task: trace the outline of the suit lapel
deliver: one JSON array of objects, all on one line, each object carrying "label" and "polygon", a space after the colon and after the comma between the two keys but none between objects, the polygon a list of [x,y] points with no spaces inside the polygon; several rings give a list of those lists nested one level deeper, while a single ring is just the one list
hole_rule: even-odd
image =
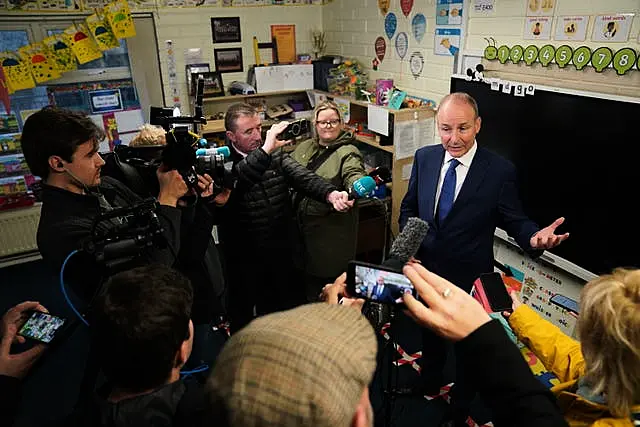
[{"label": "suit lapel", "polygon": [[466,205],[469,198],[478,191],[478,189],[484,179],[489,167],[489,162],[483,150],[479,146],[477,151],[465,180],[451,210],[444,221],[445,223],[450,221],[462,207]]},{"label": "suit lapel", "polygon": [[441,147],[434,155],[426,157],[425,171],[426,175],[424,181],[426,185],[423,187],[426,195],[421,199],[426,201],[424,208],[424,217],[426,221],[434,223],[434,213],[436,202],[435,198],[439,178],[445,153],[444,149]]}]

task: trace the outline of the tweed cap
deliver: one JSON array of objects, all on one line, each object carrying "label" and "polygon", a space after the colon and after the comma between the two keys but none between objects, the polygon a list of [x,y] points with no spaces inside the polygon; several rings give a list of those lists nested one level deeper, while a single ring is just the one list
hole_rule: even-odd
[{"label": "tweed cap", "polygon": [[343,306],[316,303],[261,317],[253,321],[229,340],[221,352],[209,380],[208,387],[214,402],[222,407],[230,427],[288,426],[346,427],[350,425],[363,392],[371,381],[375,369],[377,345],[374,332],[369,322],[355,309]]}]

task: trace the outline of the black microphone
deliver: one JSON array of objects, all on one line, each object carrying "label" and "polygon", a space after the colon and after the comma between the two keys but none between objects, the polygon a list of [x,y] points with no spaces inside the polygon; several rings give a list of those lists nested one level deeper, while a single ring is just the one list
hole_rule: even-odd
[{"label": "black microphone", "polygon": [[429,224],[423,220],[417,217],[410,217],[402,231],[398,235],[394,241],[390,249],[389,255],[382,265],[401,271],[403,267],[411,258],[417,254],[421,244],[428,232],[429,228]]},{"label": "black microphone", "polygon": [[[428,223],[416,217],[410,217],[405,226],[395,239],[390,250],[389,255],[382,265],[401,272],[403,267],[418,251],[422,242],[428,233],[429,227]],[[369,321],[377,332],[386,324],[391,321],[393,306],[368,300],[363,304],[362,313]]]},{"label": "black microphone", "polygon": [[375,168],[368,173],[368,176],[372,177],[378,186],[387,183],[392,182],[392,176],[391,171],[387,168],[383,166],[380,166]]}]

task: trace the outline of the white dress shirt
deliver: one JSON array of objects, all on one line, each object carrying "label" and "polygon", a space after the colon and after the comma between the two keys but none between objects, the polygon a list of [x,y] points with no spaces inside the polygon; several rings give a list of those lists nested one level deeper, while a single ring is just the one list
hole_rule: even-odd
[{"label": "white dress shirt", "polygon": [[[457,198],[461,188],[465,180],[474,157],[477,150],[477,143],[475,140],[474,143],[467,153],[456,159],[461,163],[455,168],[456,176],[456,183],[454,197],[454,203]],[[444,178],[449,167],[449,162],[454,158],[447,152],[445,152],[444,162],[442,166],[438,183],[434,207],[434,215],[437,215],[437,210]]]}]

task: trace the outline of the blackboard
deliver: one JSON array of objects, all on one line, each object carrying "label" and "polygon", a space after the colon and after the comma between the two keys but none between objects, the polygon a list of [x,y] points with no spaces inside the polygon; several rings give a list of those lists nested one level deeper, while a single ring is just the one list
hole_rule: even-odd
[{"label": "blackboard", "polygon": [[483,125],[477,137],[478,144],[499,154],[514,163],[518,171],[519,189],[525,212],[541,226],[546,226],[558,217],[565,216],[566,222],[558,231],[571,233],[570,238],[551,252],[595,274],[607,273],[613,268],[623,266],[640,268],[640,210],[634,206],[638,201],[640,178],[640,100],[618,97],[614,99],[589,95],[536,88],[534,95],[519,97],[492,90],[488,84],[452,77],[451,91],[468,92],[478,103]]}]

